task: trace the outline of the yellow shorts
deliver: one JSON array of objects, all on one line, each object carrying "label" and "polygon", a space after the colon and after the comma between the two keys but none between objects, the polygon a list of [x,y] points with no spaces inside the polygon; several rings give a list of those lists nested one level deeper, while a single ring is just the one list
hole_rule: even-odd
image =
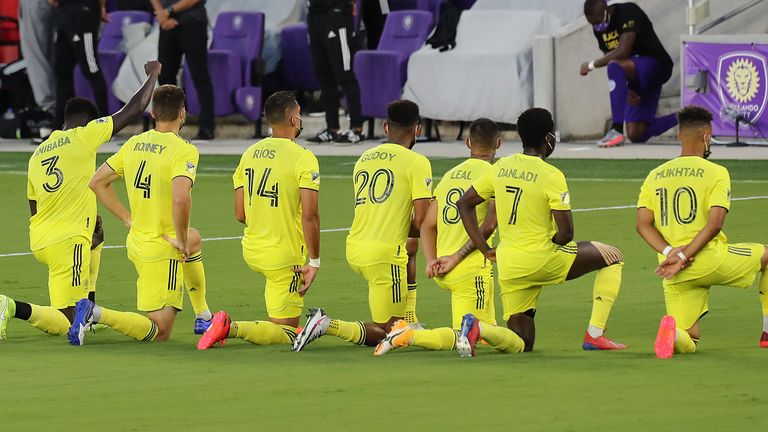
[{"label": "yellow shorts", "polygon": [[368,282],[368,298],[372,321],[376,323],[387,323],[392,317],[405,318],[405,313],[407,290],[407,271],[406,266],[386,263],[367,266],[358,266],[350,263],[350,267]]},{"label": "yellow shorts", "polygon": [[435,282],[442,288],[446,289],[451,292],[452,326],[455,330],[460,330],[461,323],[464,315],[472,313],[484,324],[496,325],[494,299],[494,282],[491,272],[484,272],[484,274],[480,274],[473,277],[471,276],[460,281],[453,280],[448,282],[441,278],[435,278]]},{"label": "yellow shorts", "polygon": [[283,319],[292,318],[301,316],[304,305],[304,299],[298,292],[303,286],[302,274],[293,271],[297,266],[292,266],[274,270],[266,270],[253,266],[249,262],[249,267],[255,272],[262,274],[266,279],[264,295],[268,315],[270,318]]},{"label": "yellow shorts", "polygon": [[183,300],[183,266],[179,260],[171,259],[167,259],[159,261],[151,262],[132,261],[138,274],[137,287],[137,310],[146,312],[157,311],[167,306],[171,306],[178,310],[182,310]]},{"label": "yellow shorts", "polygon": [[83,237],[73,237],[32,252],[36,259],[48,267],[48,287],[51,306],[57,309],[63,309],[75,305],[77,301],[88,296],[91,246],[91,241]]},{"label": "yellow shorts", "polygon": [[561,284],[565,280],[576,257],[577,251],[575,243],[571,242],[567,245],[556,249],[543,266],[532,274],[524,277],[513,279],[500,279],[499,282],[503,312],[503,318],[506,322],[511,315],[525,312],[531,309],[535,310],[542,286]]},{"label": "yellow shorts", "polygon": [[721,285],[737,288],[749,288],[753,283],[761,267],[761,258],[765,250],[765,245],[752,243],[727,244],[727,252],[721,264],[710,274],[701,278],[671,284],[668,280],[663,281],[666,309],[667,313],[675,318],[678,328],[688,329],[694,326],[699,319],[708,312],[708,299],[710,286]]}]

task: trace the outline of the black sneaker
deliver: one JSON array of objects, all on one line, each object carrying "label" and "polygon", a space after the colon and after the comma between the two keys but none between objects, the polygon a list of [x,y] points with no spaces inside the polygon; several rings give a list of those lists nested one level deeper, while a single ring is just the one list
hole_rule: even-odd
[{"label": "black sneaker", "polygon": [[213,140],[215,136],[213,131],[211,130],[204,129],[200,129],[196,137],[196,140],[202,140],[204,141]]},{"label": "black sneaker", "polygon": [[354,129],[349,129],[339,133],[337,139],[334,140],[334,144],[341,145],[352,145],[356,144],[365,139],[361,131],[358,131]]},{"label": "black sneaker", "polygon": [[317,143],[327,143],[335,141],[339,138],[339,134],[329,129],[324,129],[316,135],[307,139],[308,142]]}]

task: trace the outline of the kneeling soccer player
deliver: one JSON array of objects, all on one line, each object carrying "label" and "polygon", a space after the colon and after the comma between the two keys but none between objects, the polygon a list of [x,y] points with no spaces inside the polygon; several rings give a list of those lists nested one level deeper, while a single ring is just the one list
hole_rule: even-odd
[{"label": "kneeling soccer player", "polygon": [[[209,329],[198,342],[198,349],[204,350],[228,338],[238,338],[258,345],[290,344],[294,341],[303,307],[304,296],[317,275],[320,266],[319,247],[319,222],[318,203],[320,182],[318,160],[311,151],[296,144],[295,140],[302,129],[301,109],[292,92],[283,91],[272,94],[265,103],[265,115],[273,134],[251,146],[243,155],[233,177],[235,192],[235,213],[238,220],[246,225],[242,242],[243,256],[249,267],[266,278],[265,297],[269,321],[232,321],[226,312],[217,312]],[[309,263],[304,265],[309,255]]]},{"label": "kneeling soccer player", "polygon": [[161,66],[158,62],[149,62],[144,66],[148,77],[143,85],[125,106],[115,114],[97,119],[97,109],[88,99],[74,98],[66,102],[63,130],[54,131],[49,138],[36,148],[29,159],[27,192],[30,208],[30,246],[36,259],[48,267],[48,285],[50,306],[41,306],[12,299],[0,294],[0,340],[5,340],[7,323],[12,318],[20,319],[47,333],[54,335],[65,335],[75,314],[75,305],[80,299],[94,296],[103,238],[100,221],[97,216],[96,198],[87,185],[95,169],[97,150],[114,135],[139,117],[149,103],[152,90],[158,78]]},{"label": "kneeling soccer player", "polygon": [[678,115],[680,124],[679,136],[682,147],[681,156],[663,164],[651,171],[642,185],[638,203],[637,230],[644,240],[658,253],[660,263],[656,273],[662,277],[667,315],[662,319],[655,344],[656,356],[662,358],[672,357],[673,353],[691,353],[696,351],[700,332],[700,320],[708,311],[709,288],[715,284],[739,288],[751,287],[758,272],[762,272],[759,289],[764,321],[760,347],[768,347],[768,248],[761,244],[752,243],[728,244],[725,234],[721,231],[730,206],[730,177],[726,168],[706,160],[709,155],[712,135],[711,114],[703,108],[691,106],[680,111]]},{"label": "kneeling soccer player", "polygon": [[[476,181],[457,203],[463,224],[474,244],[488,259],[497,261],[504,318],[507,322],[507,328],[481,324],[473,314],[464,316],[456,349],[462,357],[474,356],[476,341],[481,337],[499,351],[513,353],[533,350],[535,337],[534,319],[537,301],[543,286],[559,284],[597,270],[594,286],[592,315],[582,344],[584,350],[612,350],[626,348],[606,338],[604,332],[611,309],[620,289],[623,258],[618,248],[591,241],[573,242],[573,225],[568,188],[563,173],[545,161],[553,152],[557,141],[551,114],[546,109],[532,108],[522,113],[517,120],[518,129],[523,145],[523,152],[499,160],[488,173]],[[475,207],[494,196],[501,239],[497,249],[490,248],[478,225]]]},{"label": "kneeling soccer player", "polygon": [[[421,237],[424,255],[427,261],[427,275],[434,278],[438,285],[451,293],[452,328],[420,329],[410,324],[407,319],[396,322],[386,338],[377,345],[374,354],[381,355],[393,349],[408,346],[416,346],[433,350],[454,350],[463,315],[474,314],[483,324],[496,325],[494,301],[494,287],[492,263],[474,248],[461,222],[456,202],[471,185],[472,181],[481,177],[492,168],[492,162],[501,141],[498,125],[489,119],[482,118],[472,122],[466,143],[471,152],[471,157],[448,171],[437,186],[427,214],[421,228]],[[496,225],[496,215],[494,202],[485,201],[476,208],[478,220],[484,219],[481,229],[487,239],[494,232]]]},{"label": "kneeling soccer player", "polygon": [[[191,191],[196,175],[199,156],[196,148],[178,135],[186,119],[184,91],[177,86],[165,85],[155,89],[152,99],[152,115],[156,122],[156,128],[130,138],[91,178],[90,186],[104,206],[128,227],[129,233],[126,242],[128,256],[138,272],[137,289],[137,308],[148,315],[111,310],[97,305],[87,299],[80,300],[76,306],[74,322],[68,333],[70,343],[77,346],[84,343],[86,329],[93,323],[100,323],[139,341],[167,340],[170,336],[177,313],[183,306],[183,265],[178,265],[193,256],[190,238]],[[117,196],[112,184],[120,177],[124,177],[131,210],[126,209]]]}]

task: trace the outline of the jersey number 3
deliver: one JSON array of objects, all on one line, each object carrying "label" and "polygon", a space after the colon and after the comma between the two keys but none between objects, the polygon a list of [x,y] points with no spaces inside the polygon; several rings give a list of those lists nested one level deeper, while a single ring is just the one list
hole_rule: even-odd
[{"label": "jersey number 3", "polygon": [[64,176],[62,170],[55,166],[59,160],[59,156],[54,156],[49,158],[48,158],[41,161],[42,166],[46,167],[46,175],[54,177],[54,183],[52,184],[49,182],[43,184],[43,189],[50,193],[57,191],[62,185],[64,180]]}]

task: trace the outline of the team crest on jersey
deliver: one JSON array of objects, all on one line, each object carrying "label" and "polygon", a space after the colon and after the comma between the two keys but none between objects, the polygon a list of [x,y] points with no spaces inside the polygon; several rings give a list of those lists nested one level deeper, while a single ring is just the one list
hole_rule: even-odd
[{"label": "team crest on jersey", "polygon": [[95,121],[98,123],[103,123],[107,122],[107,118],[106,117],[103,117],[98,119]]},{"label": "team crest on jersey", "polygon": [[316,184],[320,184],[320,174],[319,172],[313,171],[311,174],[312,182]]},{"label": "team crest on jersey", "polygon": [[431,179],[433,178],[427,178],[426,180],[425,178],[425,183],[427,188],[430,188],[433,180]]},{"label": "team crest on jersey", "polygon": [[570,205],[570,197],[569,192],[566,191],[561,194],[561,204],[565,206]]},{"label": "team crest on jersey", "polygon": [[186,163],[186,169],[190,174],[194,174],[196,171],[196,165],[193,163],[189,161],[187,162]]}]

